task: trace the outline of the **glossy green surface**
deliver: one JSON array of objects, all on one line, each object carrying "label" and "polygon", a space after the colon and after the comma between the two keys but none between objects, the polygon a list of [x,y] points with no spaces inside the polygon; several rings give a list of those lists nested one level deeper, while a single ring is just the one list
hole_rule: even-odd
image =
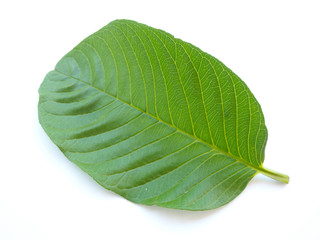
[{"label": "glossy green surface", "polygon": [[52,140],[68,158],[91,176],[100,184],[134,202],[150,205],[155,204],[164,207],[191,210],[202,210],[220,207],[238,196],[256,173],[260,172],[284,182],[288,182],[287,176],[263,169],[264,153],[267,136],[267,132],[261,107],[243,81],[218,60],[190,44],[182,41],[163,31],[130,20],[116,20],[84,40],[60,60],[53,71],[48,73],[39,90],[39,119],[42,126]]}]

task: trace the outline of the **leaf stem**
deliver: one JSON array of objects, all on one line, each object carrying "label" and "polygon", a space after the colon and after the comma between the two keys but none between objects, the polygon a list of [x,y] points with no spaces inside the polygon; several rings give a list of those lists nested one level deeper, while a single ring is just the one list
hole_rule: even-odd
[{"label": "leaf stem", "polygon": [[289,176],[266,168],[260,168],[259,167],[258,172],[263,174],[264,175],[276,180],[280,181],[287,184],[289,183]]}]

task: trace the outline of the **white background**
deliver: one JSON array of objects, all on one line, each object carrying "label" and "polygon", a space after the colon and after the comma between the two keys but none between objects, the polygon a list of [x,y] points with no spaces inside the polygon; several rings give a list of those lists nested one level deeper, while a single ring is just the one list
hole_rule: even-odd
[{"label": "white background", "polygon": [[[150,1],[97,1],[93,0],[83,1],[2,1],[0,5],[0,108],[1,112],[0,123],[0,240],[73,239],[217,239],[320,239],[320,181],[319,177],[320,161],[319,155],[320,135],[319,119],[320,87],[320,1],[271,1],[246,0],[226,1]],[[279,183],[260,175],[256,176],[238,198],[220,209],[201,212],[190,212],[134,204],[103,188],[65,158],[45,134],[37,120],[38,88],[46,73],[54,68],[57,61],[83,39],[113,20],[121,18],[132,19],[166,31],[197,46],[221,60],[246,82],[262,106],[269,131],[269,135],[264,166],[290,175],[289,185]]]}]

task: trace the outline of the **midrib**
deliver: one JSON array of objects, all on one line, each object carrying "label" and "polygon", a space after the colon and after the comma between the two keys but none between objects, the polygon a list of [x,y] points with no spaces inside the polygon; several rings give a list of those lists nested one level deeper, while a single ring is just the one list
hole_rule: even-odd
[{"label": "midrib", "polygon": [[116,99],[121,102],[143,113],[144,113],[158,121],[164,124],[173,128],[178,132],[179,132],[184,135],[192,138],[207,146],[211,149],[215,150],[239,162],[256,171],[274,179],[280,181],[287,183],[288,183],[289,179],[286,175],[280,173],[274,172],[276,171],[266,169],[261,166],[255,166],[243,159],[233,155],[233,154],[225,151],[214,145],[212,145],[204,141],[196,136],[183,131],[175,126],[166,122],[165,122],[159,118],[148,113],[143,110],[112,95],[92,85],[87,82],[75,77],[71,76],[68,75],[55,69],[54,71],[67,77],[74,79],[83,83],[109,96]]}]

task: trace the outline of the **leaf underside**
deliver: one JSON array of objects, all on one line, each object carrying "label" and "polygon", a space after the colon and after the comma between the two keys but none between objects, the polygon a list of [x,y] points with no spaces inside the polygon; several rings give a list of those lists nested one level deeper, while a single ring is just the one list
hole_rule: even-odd
[{"label": "leaf underside", "polygon": [[227,203],[240,194],[254,175],[262,169],[267,132],[261,107],[243,81],[218,60],[194,46],[174,37],[166,32],[129,20],[115,20],[84,40],[60,60],[53,71],[47,74],[39,90],[39,120],[46,133],[68,158],[96,180],[102,186],[113,191],[134,202],[150,205],[157,205],[170,208],[192,210],[203,210],[217,208]]}]

